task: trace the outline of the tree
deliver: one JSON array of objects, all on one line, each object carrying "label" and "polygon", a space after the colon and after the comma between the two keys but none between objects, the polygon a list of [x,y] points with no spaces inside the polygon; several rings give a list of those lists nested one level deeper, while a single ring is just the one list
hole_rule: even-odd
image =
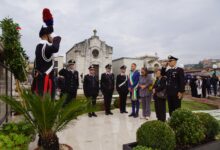
[{"label": "tree", "polygon": [[0,26],[2,30],[2,36],[0,36],[0,39],[3,45],[4,51],[4,56],[3,58],[5,63],[10,69],[10,70],[13,74],[16,80],[17,89],[20,90],[19,81],[21,82],[26,81],[27,77],[27,73],[26,69],[28,64],[28,58],[23,48],[22,48],[20,40],[21,36],[19,32],[20,28],[18,24],[13,22],[14,21],[10,18],[5,18],[0,22]]}]

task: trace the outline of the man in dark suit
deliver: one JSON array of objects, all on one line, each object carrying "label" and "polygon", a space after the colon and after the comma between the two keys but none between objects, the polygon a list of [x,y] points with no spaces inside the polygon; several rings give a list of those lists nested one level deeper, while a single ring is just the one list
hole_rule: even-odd
[{"label": "man in dark suit", "polygon": [[112,97],[114,89],[114,75],[115,74],[111,73],[111,65],[109,64],[105,66],[106,70],[106,73],[103,73],[101,76],[101,89],[102,93],[104,96],[105,113],[107,115],[113,115],[113,113],[111,111],[111,107]]},{"label": "man in dark suit", "polygon": [[167,91],[167,95],[169,111],[170,117],[172,114],[172,112],[181,107],[181,101],[183,97],[183,93],[185,92],[184,72],[185,71],[181,68],[176,66],[176,65],[178,58],[171,56],[169,56],[168,59],[169,60],[167,64],[162,68],[161,73],[162,75],[167,77],[167,85],[166,87]]},{"label": "man in dark suit", "polygon": [[124,65],[120,67],[121,72],[118,76],[117,74],[116,83],[116,88],[119,94],[119,101],[120,109],[120,113],[129,113],[126,110],[126,104],[127,96],[129,91],[128,90],[128,76],[124,73],[126,73],[126,66]]},{"label": "man in dark suit", "polygon": [[70,60],[69,62],[68,60],[68,65],[66,69],[64,69],[64,68],[59,71],[59,75],[63,76],[65,81],[64,92],[65,95],[67,96],[65,102],[64,101],[64,106],[68,104],[70,102],[75,99],[77,94],[77,90],[79,86],[79,76],[78,71],[75,70],[75,61]]},{"label": "man in dark suit", "polygon": [[[87,98],[87,99],[91,100],[91,103],[94,108],[95,108],[96,103],[96,99],[98,95],[99,91],[99,82],[98,78],[95,74],[95,69],[93,65],[92,65],[88,68],[89,70],[89,74],[85,75],[83,85],[84,94]],[[96,112],[89,112],[88,115],[90,117],[95,116],[93,117],[97,117],[98,116],[94,113]]]}]

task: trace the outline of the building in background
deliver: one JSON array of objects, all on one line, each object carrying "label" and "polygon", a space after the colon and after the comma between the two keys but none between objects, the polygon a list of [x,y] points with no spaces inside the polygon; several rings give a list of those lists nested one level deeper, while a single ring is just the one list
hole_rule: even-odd
[{"label": "building in background", "polygon": [[55,74],[58,75],[58,73],[64,66],[64,56],[58,56],[54,57],[54,66]]},{"label": "building in background", "polygon": [[[70,60],[74,60],[76,63],[76,69],[81,77],[88,73],[88,68],[90,65],[94,65],[95,66],[96,74],[99,78],[100,80],[101,76],[101,73],[105,72],[105,66],[108,64],[112,64],[112,61],[113,47],[107,45],[105,41],[100,40],[99,36],[97,36],[97,32],[98,31],[94,30],[94,35],[88,39],[85,40],[74,45],[70,50],[66,52],[66,62],[68,62]],[[82,83],[80,83],[80,88],[82,85]]]},{"label": "building in background", "polygon": [[138,57],[134,58],[128,57],[123,57],[113,60],[113,73],[115,74],[119,74],[120,72],[120,66],[125,65],[127,66],[127,72],[126,70],[127,75],[129,73],[131,64],[134,63],[137,65],[137,69],[140,70],[141,70],[142,67],[146,67],[150,70],[154,70],[156,68],[160,68],[161,66],[161,65],[158,59],[160,59],[156,56],[145,55],[145,56]]}]

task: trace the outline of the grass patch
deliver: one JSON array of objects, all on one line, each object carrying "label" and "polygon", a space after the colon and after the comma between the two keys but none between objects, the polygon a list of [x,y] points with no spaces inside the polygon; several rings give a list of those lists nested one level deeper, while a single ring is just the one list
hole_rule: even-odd
[{"label": "grass patch", "polygon": [[[201,110],[211,110],[218,109],[217,106],[212,105],[204,103],[197,102],[190,99],[183,99],[182,102],[182,108],[187,109],[192,111]],[[96,108],[95,111],[103,111],[104,109],[104,105],[102,100],[101,102],[97,102]],[[154,104],[153,100],[151,103],[151,111],[155,111]],[[131,107],[130,101],[128,98],[127,103],[128,101],[127,107]],[[78,96],[76,97],[82,99],[86,97],[82,96]],[[166,110],[168,113],[168,105],[167,103]],[[116,109],[115,108],[112,104],[112,109]],[[142,107],[140,104],[140,108]]]},{"label": "grass patch", "polygon": [[[183,99],[182,101],[181,108],[191,110],[189,111],[204,110],[212,110],[217,109],[217,106],[212,105],[198,102],[191,100],[187,99]],[[151,105],[151,110],[154,111],[155,111],[154,103],[152,100]],[[166,110],[168,113],[168,103],[165,104],[167,104],[166,106]]]}]

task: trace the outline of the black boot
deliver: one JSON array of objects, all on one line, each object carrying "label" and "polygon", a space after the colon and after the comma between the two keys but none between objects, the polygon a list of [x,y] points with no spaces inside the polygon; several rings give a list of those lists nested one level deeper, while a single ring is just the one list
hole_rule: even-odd
[{"label": "black boot", "polygon": [[92,117],[92,113],[88,113],[88,116],[91,117]]},{"label": "black boot", "polygon": [[96,112],[92,112],[92,116],[96,117],[98,116],[94,113]]}]

